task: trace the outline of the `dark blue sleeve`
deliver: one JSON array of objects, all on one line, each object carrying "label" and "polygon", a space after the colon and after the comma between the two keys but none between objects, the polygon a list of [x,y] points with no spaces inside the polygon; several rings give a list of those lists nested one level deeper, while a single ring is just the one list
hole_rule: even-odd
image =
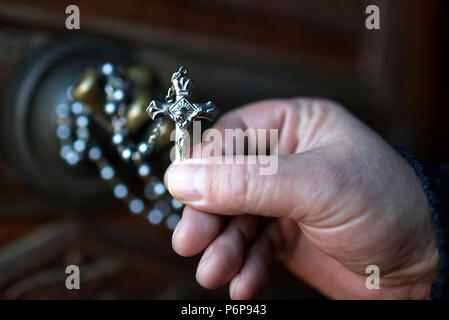
[{"label": "dark blue sleeve", "polygon": [[403,148],[395,146],[395,148],[408,162],[414,169],[417,175],[420,179],[423,185],[424,191],[428,199],[431,212],[433,216],[434,223],[437,234],[439,255],[438,270],[438,277],[432,285],[430,296],[431,299],[449,299],[449,165],[439,165],[419,160],[412,154]]}]

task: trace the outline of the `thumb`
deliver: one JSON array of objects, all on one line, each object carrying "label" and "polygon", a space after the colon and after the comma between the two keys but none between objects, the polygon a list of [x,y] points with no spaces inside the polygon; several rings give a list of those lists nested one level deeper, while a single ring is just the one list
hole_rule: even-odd
[{"label": "thumb", "polygon": [[300,219],[311,200],[317,203],[324,187],[319,183],[325,181],[327,185],[332,184],[335,175],[329,166],[324,165],[314,151],[297,154],[282,156],[271,156],[271,170],[265,170],[269,165],[262,162],[261,158],[253,156],[238,156],[228,157],[232,160],[231,164],[217,163],[217,158],[192,159],[179,163],[172,164],[167,171],[165,177],[165,182],[169,191],[173,196],[187,205],[206,212],[230,215],[251,214],[275,217],[288,217],[296,219]]}]

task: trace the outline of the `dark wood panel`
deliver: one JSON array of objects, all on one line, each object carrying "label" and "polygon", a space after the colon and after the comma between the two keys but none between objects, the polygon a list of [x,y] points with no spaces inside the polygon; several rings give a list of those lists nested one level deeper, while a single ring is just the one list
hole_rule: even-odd
[{"label": "dark wood panel", "polygon": [[[193,68],[194,78],[203,84],[197,94],[205,96],[213,95],[224,109],[261,98],[301,95],[323,95],[337,99],[389,140],[409,147],[430,159],[448,160],[449,127],[446,122],[448,112],[446,72],[442,65],[448,28],[443,16],[447,3],[442,1],[330,0],[236,0],[150,1],[138,0],[118,1],[80,1],[82,31],[67,31],[64,26],[66,1],[0,0],[0,88],[4,89],[10,78],[20,64],[23,53],[38,44],[50,43],[54,37],[95,36],[119,40],[143,62],[165,78],[181,60]],[[124,206],[116,203],[104,203],[104,208],[93,211],[53,206],[28,191],[9,169],[7,164],[0,162],[0,250],[11,248],[24,248],[30,239],[42,239],[59,245],[40,248],[42,255],[19,256],[15,257],[20,262],[16,271],[0,272],[5,277],[0,284],[0,297],[9,298],[227,298],[226,288],[210,291],[203,290],[194,282],[195,264],[198,258],[184,259],[176,256],[170,247],[170,232],[163,227],[155,227],[129,214]],[[281,266],[275,265],[271,286],[263,297],[278,298],[321,297],[286,272]],[[69,263],[80,263],[91,276],[85,283],[86,289],[81,296],[62,287],[64,266]],[[375,3],[382,7],[382,30],[376,33],[363,30],[364,6]],[[69,225],[71,232],[58,238],[58,227],[61,222]]]},{"label": "dark wood panel", "polygon": [[[233,4],[197,1],[129,0],[124,7],[121,1],[93,1],[84,0],[76,2],[81,11],[82,29],[96,29],[101,24],[101,30],[111,33],[125,27],[146,27],[148,34],[159,33],[170,38],[185,37],[194,40],[198,38],[214,39],[215,42],[244,46],[253,45],[261,51],[289,54],[290,59],[302,57],[311,61],[320,60],[321,62],[330,61],[329,67],[354,68],[358,51],[359,39],[358,35],[360,16],[363,12],[358,1],[336,1],[320,0],[314,1],[313,5],[306,1],[299,3],[289,0],[275,1],[263,1]],[[71,1],[45,1],[38,3],[28,0],[17,0],[13,4],[0,1],[0,12],[4,12],[3,19],[7,21],[31,23],[32,26],[51,25],[62,31],[65,27],[65,8]],[[300,6],[302,10],[292,10]]]}]

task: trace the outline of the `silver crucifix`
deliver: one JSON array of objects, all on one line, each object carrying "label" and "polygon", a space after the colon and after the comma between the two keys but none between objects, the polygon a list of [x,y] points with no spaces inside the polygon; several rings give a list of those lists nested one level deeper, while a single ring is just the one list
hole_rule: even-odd
[{"label": "silver crucifix", "polygon": [[146,110],[150,117],[154,120],[161,117],[169,117],[175,122],[176,128],[175,149],[176,147],[176,161],[182,161],[190,157],[190,135],[189,131],[191,127],[191,123],[196,119],[205,119],[212,121],[216,118],[218,111],[211,101],[203,104],[192,103],[188,101],[190,94],[190,90],[192,86],[192,82],[185,67],[180,67],[178,71],[173,74],[171,80],[172,86],[168,91],[166,102],[161,102],[153,100],[149,105]]}]

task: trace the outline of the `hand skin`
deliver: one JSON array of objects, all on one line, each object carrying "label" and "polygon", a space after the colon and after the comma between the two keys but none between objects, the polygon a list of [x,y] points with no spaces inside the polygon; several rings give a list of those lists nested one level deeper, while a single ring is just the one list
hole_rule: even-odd
[{"label": "hand skin", "polygon": [[[232,299],[249,299],[257,297],[268,283],[270,263],[276,258],[280,259],[290,271],[327,296],[338,299],[428,299],[431,284],[437,275],[437,263],[439,258],[430,210],[421,183],[411,167],[400,155],[374,132],[340,106],[330,101],[313,99],[263,100],[223,115],[215,127],[223,132],[225,128],[279,129],[279,157],[276,175],[259,175],[258,164],[214,164],[211,158],[203,157],[200,161],[193,159],[170,166],[165,175],[165,182],[171,194],[186,205],[182,218],[173,234],[173,249],[182,256],[193,256],[205,250],[198,266],[196,279],[204,288],[214,288],[230,282],[229,291]],[[364,284],[368,276],[365,272],[367,265],[377,265],[380,270],[380,290],[368,290]]]}]

